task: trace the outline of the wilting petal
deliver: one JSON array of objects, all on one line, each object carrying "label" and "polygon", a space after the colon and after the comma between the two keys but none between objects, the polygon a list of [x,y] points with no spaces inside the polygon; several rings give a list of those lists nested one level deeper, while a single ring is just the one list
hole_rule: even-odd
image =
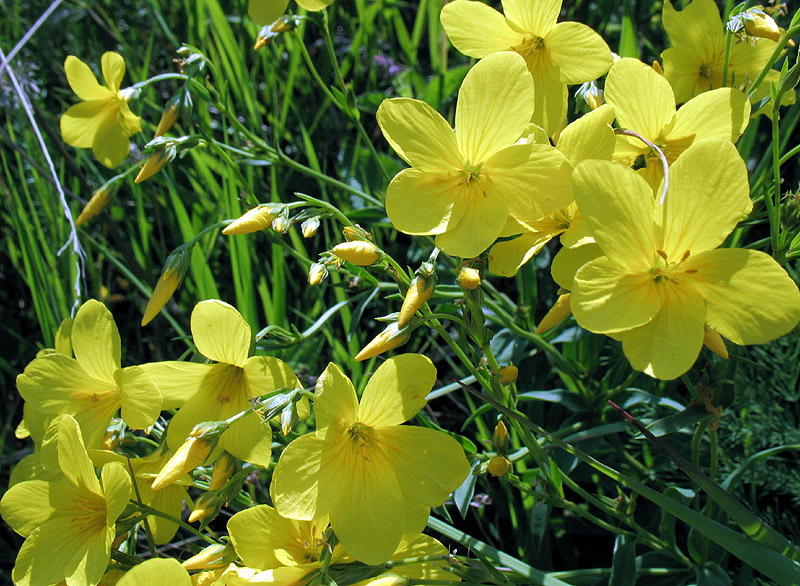
[{"label": "wilting petal", "polygon": [[428,104],[419,100],[404,98],[384,99],[377,112],[377,120],[385,138],[396,153],[410,165],[421,171],[438,172],[451,172],[461,167],[463,158],[458,148],[453,130],[444,118]]},{"label": "wilting petal", "polygon": [[109,89],[100,85],[91,69],[83,62],[76,57],[71,55],[66,58],[64,65],[68,83],[75,94],[83,101],[106,100],[114,98],[114,93]]},{"label": "wilting petal", "polygon": [[496,52],[505,51],[522,42],[524,38],[523,34],[510,28],[505,17],[496,10],[480,2],[467,0],[456,0],[447,4],[442,8],[440,19],[447,35],[453,45],[463,54],[479,59]]},{"label": "wilting petal", "polygon": [[676,114],[676,105],[674,95],[669,83],[664,77],[637,59],[623,58],[612,66],[607,78],[605,88],[605,100],[614,106],[618,123],[621,128],[632,130],[652,141],[659,137],[663,129],[672,122]]},{"label": "wilting petal", "polygon": [[371,427],[376,428],[399,425],[416,415],[426,404],[426,397],[433,387],[436,380],[436,369],[428,358],[420,354],[403,354],[389,359],[379,366],[370,378],[364,391],[358,409],[358,420]]},{"label": "wilting petal", "polygon": [[768,255],[758,251],[742,249],[718,249],[691,256],[684,264],[687,279],[691,278],[693,286],[702,294],[706,301],[708,325],[725,337],[738,344],[758,344],[767,342],[788,333],[800,319],[800,294],[796,285],[783,268]]},{"label": "wilting petal", "polygon": [[500,52],[488,56],[480,61],[469,71],[459,91],[455,119],[455,133],[459,149],[469,165],[480,165],[499,150],[515,143],[522,135],[531,119],[533,108],[531,100],[534,91],[532,79],[528,73],[524,59],[514,52]]},{"label": "wilting petal", "polygon": [[570,306],[579,325],[593,332],[600,333],[619,332],[638,327],[650,322],[659,312],[663,304],[652,276],[647,272],[632,275],[626,268],[615,264],[607,257],[602,257],[589,262],[579,269],[574,278]]},{"label": "wilting petal", "polygon": [[664,291],[664,303],[662,309],[651,322],[643,326],[620,334],[625,354],[633,368],[660,379],[667,380],[674,379],[689,370],[697,358],[703,343],[706,314],[702,297],[692,289],[666,282],[662,284]]},{"label": "wilting petal", "polygon": [[562,22],[557,24],[547,34],[545,43],[550,53],[551,60],[559,66],[562,83],[571,85],[594,80],[607,73],[613,62],[611,52],[607,45],[600,35],[586,25],[575,22]]},{"label": "wilting petal", "polygon": [[192,336],[199,352],[214,361],[240,366],[244,366],[249,351],[251,339],[251,330],[249,325],[234,307],[220,300],[207,300],[197,304],[192,312],[191,321]]},{"label": "wilting petal", "polygon": [[425,173],[416,169],[405,169],[396,175],[387,189],[385,204],[388,216],[397,230],[409,234],[424,235],[439,234],[446,230],[452,217],[453,205],[461,190],[458,186],[459,180],[454,174],[450,176]]}]

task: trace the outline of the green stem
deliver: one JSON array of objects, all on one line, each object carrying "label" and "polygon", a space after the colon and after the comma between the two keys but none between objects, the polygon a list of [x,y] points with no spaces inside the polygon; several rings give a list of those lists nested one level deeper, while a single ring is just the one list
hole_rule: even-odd
[{"label": "green stem", "polygon": [[786,45],[792,37],[800,32],[800,24],[786,31],[782,35],[769,59],[762,70],[751,85],[748,91],[748,98],[751,102],[756,91],[765,78],[772,67],[781,55]]},{"label": "green stem", "polygon": [[776,256],[779,252],[781,240],[780,233],[780,187],[781,181],[779,118],[780,120],[779,104],[773,104],[773,114],[771,123],[772,135],[773,185],[772,195],[765,194],[765,201],[769,218],[770,232],[772,251],[772,255]]},{"label": "green stem", "polygon": [[214,545],[219,545],[223,543],[198,530],[180,519],[146,505],[140,505],[137,503],[133,503],[148,515],[159,517],[170,521],[177,524],[186,530],[202,539],[208,543]]},{"label": "green stem", "polygon": [[344,183],[317,171],[311,168],[296,162],[282,152],[278,152],[277,156],[280,162],[293,169],[312,177],[321,182],[326,183],[347,192],[354,194],[371,203],[383,208],[383,202],[374,197]]}]

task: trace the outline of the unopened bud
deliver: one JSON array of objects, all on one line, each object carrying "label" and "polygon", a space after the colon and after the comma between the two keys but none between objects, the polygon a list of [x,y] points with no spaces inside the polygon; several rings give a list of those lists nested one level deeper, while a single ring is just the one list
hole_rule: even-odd
[{"label": "unopened bud", "polygon": [[186,248],[180,248],[175,251],[168,257],[161,275],[149,300],[142,319],[141,325],[143,326],[150,322],[164,306],[171,297],[183,279],[188,269],[191,259],[191,247]]},{"label": "unopened bud", "polygon": [[193,508],[188,518],[188,522],[193,523],[209,517],[215,516],[222,507],[221,496],[218,491],[211,491],[203,494],[196,500]]},{"label": "unopened bud", "polygon": [[399,329],[397,322],[392,322],[379,334],[364,347],[355,357],[355,361],[362,361],[373,357],[404,344],[409,339],[409,334]]},{"label": "unopened bud", "polygon": [[501,452],[505,452],[508,442],[508,431],[503,421],[499,421],[495,428],[492,439],[492,445],[495,451]]},{"label": "unopened bud", "polygon": [[320,225],[320,218],[317,216],[305,220],[302,224],[301,227],[302,234],[304,238],[311,238],[316,234],[318,229]]},{"label": "unopened bud", "polygon": [[559,324],[571,315],[570,300],[571,296],[569,292],[559,296],[554,304],[539,324],[534,333],[539,334],[545,332]]},{"label": "unopened bud", "polygon": [[659,61],[658,60],[654,60],[652,65],[652,69],[658,73],[658,74],[663,76],[664,75],[662,67]]},{"label": "unopened bud", "polygon": [[225,567],[237,559],[237,555],[232,546],[227,544],[220,544],[210,545],[194,556],[184,561],[181,565],[187,570],[204,570]]},{"label": "unopened bud", "polygon": [[289,220],[288,213],[284,210],[285,211],[273,219],[272,226],[273,230],[278,233],[282,234],[287,233],[292,223]]},{"label": "unopened bud", "polygon": [[499,382],[502,384],[511,384],[515,383],[518,377],[519,371],[517,367],[512,365],[508,365],[499,369]]},{"label": "unopened bud", "polygon": [[326,277],[328,273],[326,268],[323,264],[319,263],[313,263],[309,270],[309,275],[308,279],[309,285],[314,286],[318,284]]},{"label": "unopened bud", "polygon": [[283,32],[290,30],[295,26],[294,19],[285,16],[278,19],[270,25],[263,26],[260,30],[253,50],[258,51],[270,42],[272,38]]},{"label": "unopened bud", "polygon": [[359,266],[367,266],[371,265],[377,261],[379,257],[378,248],[370,242],[362,241],[350,241],[333,246],[332,252],[341,259],[352,263]]},{"label": "unopened bud", "polygon": [[500,477],[504,476],[509,472],[511,465],[509,461],[505,457],[497,455],[491,458],[488,463],[487,466],[489,473],[496,477]]},{"label": "unopened bud", "polygon": [[167,162],[174,158],[174,149],[167,148],[159,151],[149,157],[148,158],[134,180],[134,183],[138,184],[150,178],[162,169]]},{"label": "unopened bud", "polygon": [[749,13],[745,20],[745,32],[750,36],[769,39],[776,42],[780,40],[781,36],[781,31],[774,19],[769,15],[759,10]]},{"label": "unopened bud", "polygon": [[279,212],[279,207],[274,204],[261,204],[256,207],[248,211],[223,229],[222,233],[226,235],[235,235],[251,233],[266,229],[271,226],[274,219]]},{"label": "unopened bud", "polygon": [[229,424],[222,422],[203,422],[195,426],[189,436],[164,466],[152,483],[152,490],[159,490],[171,484],[203,463],[208,457],[216,445],[220,436],[228,429]]},{"label": "unopened bud", "polygon": [[75,222],[75,226],[80,226],[88,221],[103,211],[109,204],[113,198],[117,189],[116,184],[113,185],[105,184],[94,192]]},{"label": "unopened bud", "polygon": [[457,285],[461,288],[469,291],[477,289],[481,283],[481,278],[479,273],[476,269],[468,267],[462,267],[459,271],[456,280]]},{"label": "unopened bud", "polygon": [[289,435],[293,428],[299,420],[296,403],[292,402],[283,409],[280,414],[281,432],[284,437]]},{"label": "unopened bud", "polygon": [[729,354],[725,345],[724,341],[719,333],[712,329],[706,326],[704,333],[704,337],[703,344],[717,355],[724,359],[729,359]]},{"label": "unopened bud", "polygon": [[595,110],[604,104],[604,100],[602,95],[598,94],[588,94],[586,97],[588,106],[591,110]]},{"label": "unopened bud", "polygon": [[180,103],[178,100],[172,99],[163,112],[159,122],[154,136],[157,137],[162,136],[168,132],[174,124],[180,115]]},{"label": "unopened bud", "polygon": [[213,469],[211,479],[209,485],[209,490],[217,490],[220,488],[229,480],[236,468],[235,459],[231,454],[224,452],[216,462]]},{"label": "unopened bud", "polygon": [[406,294],[399,313],[398,324],[400,328],[404,327],[413,316],[431,296],[434,292],[436,279],[433,277],[426,278],[417,276],[412,281]]},{"label": "unopened bud", "polygon": [[363,241],[368,239],[367,232],[358,226],[352,227],[347,226],[343,228],[342,232],[344,237],[348,242],[355,241]]}]

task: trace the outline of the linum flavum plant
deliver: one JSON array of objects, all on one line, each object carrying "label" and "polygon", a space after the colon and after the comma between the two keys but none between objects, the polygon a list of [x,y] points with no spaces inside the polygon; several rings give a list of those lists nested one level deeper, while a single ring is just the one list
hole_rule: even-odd
[{"label": "linum flavum plant", "polygon": [[[776,455],[799,444],[774,428],[797,413],[800,299],[794,262],[800,253],[796,84],[800,12],[789,14],[786,5],[720,7],[712,0],[659,3],[505,0],[499,8],[473,0],[419,2],[236,1],[199,0],[179,8],[151,2],[145,53],[134,15],[105,1],[92,15],[104,23],[102,34],[52,41],[47,54],[63,47],[57,96],[29,109],[31,87],[18,84],[16,61],[9,64],[20,106],[36,122],[61,110],[63,164],[50,165],[65,208],[53,207],[27,119],[13,120],[7,140],[35,166],[1,155],[11,200],[9,250],[43,334],[39,349],[3,363],[17,378],[5,425],[28,450],[5,450],[1,462],[14,461],[0,505],[14,559],[0,576],[22,586],[193,585],[654,584],[800,584],[796,503],[776,508],[766,489],[796,496],[797,472]],[[69,235],[73,248],[60,261],[50,250]],[[763,408],[773,427],[751,427]],[[133,85],[120,89],[126,69]],[[106,86],[93,73],[99,62]]]}]

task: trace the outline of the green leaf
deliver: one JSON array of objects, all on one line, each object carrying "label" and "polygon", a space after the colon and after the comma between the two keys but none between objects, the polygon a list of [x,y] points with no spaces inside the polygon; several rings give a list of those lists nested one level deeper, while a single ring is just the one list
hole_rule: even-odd
[{"label": "green leaf", "polygon": [[614,551],[612,560],[611,573],[609,580],[609,586],[635,586],[637,574],[636,567],[636,557],[635,550],[637,538],[622,534],[618,534],[615,540]]}]

